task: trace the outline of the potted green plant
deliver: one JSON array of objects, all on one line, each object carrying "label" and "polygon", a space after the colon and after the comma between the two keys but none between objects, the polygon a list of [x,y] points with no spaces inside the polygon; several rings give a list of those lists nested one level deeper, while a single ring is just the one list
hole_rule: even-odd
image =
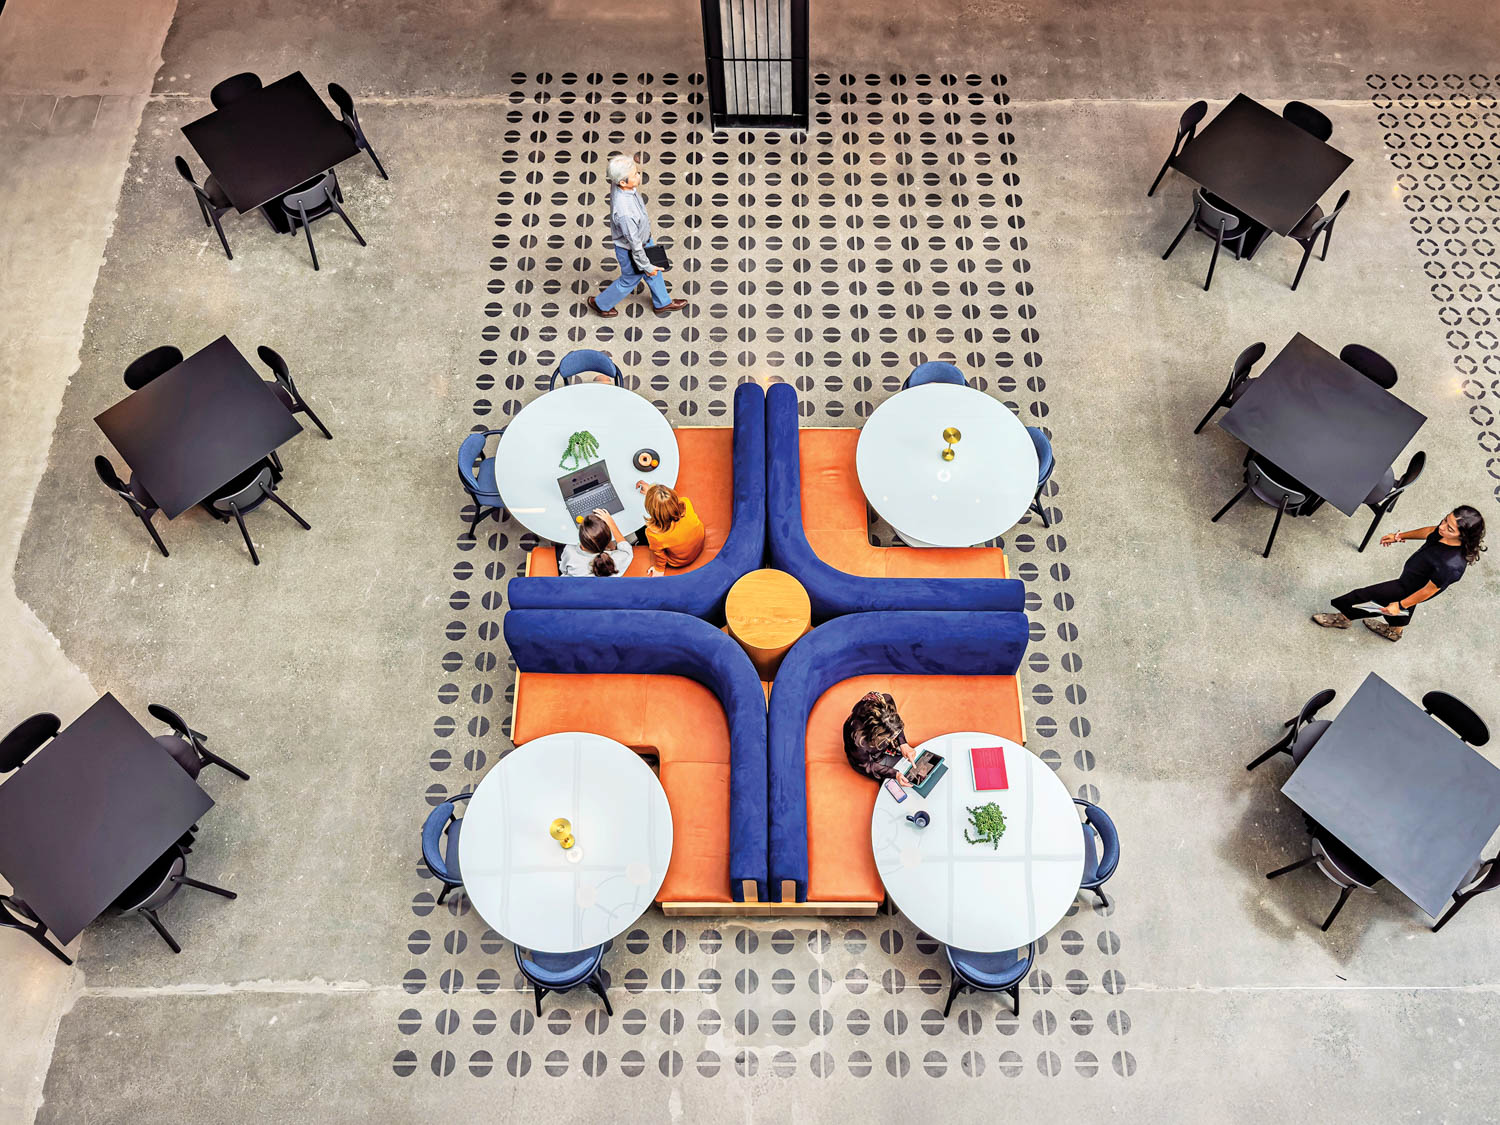
[{"label": "potted green plant", "polygon": [[998,805],[992,801],[978,808],[968,807],[969,821],[977,836],[971,837],[967,827],[964,831],[964,839],[971,844],[989,843],[993,849],[998,849],[998,842],[1006,830],[1006,824],[1004,816]]},{"label": "potted green plant", "polygon": [[573,433],[570,437],[564,454],[560,463],[560,467],[571,470],[580,468],[596,459],[599,449],[598,441],[588,430]]}]

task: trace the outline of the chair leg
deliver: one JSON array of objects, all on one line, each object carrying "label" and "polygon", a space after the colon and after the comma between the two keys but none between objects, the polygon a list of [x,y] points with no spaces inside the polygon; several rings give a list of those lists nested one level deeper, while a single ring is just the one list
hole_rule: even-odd
[{"label": "chair leg", "polygon": [[944,1009],[944,1017],[947,1018],[951,1010],[952,1005],[957,995],[964,989],[965,985],[962,979],[955,972],[951,983],[949,996]]},{"label": "chair leg", "polygon": [[311,530],[310,525],[293,509],[273,491],[265,489],[265,496],[289,514],[305,530]]},{"label": "chair leg", "polygon": [[1326,932],[1329,928],[1344,906],[1351,894],[1354,888],[1346,886],[1344,887],[1336,904],[1324,922],[1321,927],[1322,931]]},{"label": "chair leg", "polygon": [[1326,260],[1331,242],[1332,224],[1325,229],[1325,235],[1323,248],[1320,257],[1321,262]]},{"label": "chair leg", "polygon": [[65,952],[46,937],[44,933],[39,930],[29,931],[36,942],[51,953],[65,964],[70,966],[74,963],[71,958],[67,956]]},{"label": "chair leg", "polygon": [[439,895],[436,900],[436,905],[442,905],[446,900],[451,890],[453,889],[451,885],[445,883]]},{"label": "chair leg", "polygon": [[543,997],[548,990],[539,985],[534,985],[535,1009],[537,1017],[541,1017],[541,1002]]},{"label": "chair leg", "polygon": [[260,565],[259,559],[247,530],[242,514],[236,505],[231,504],[231,510],[242,534],[245,543],[248,549],[254,565]]},{"label": "chair leg", "polygon": [[250,775],[233,764],[200,746],[199,751],[207,762],[220,767],[234,774],[244,780],[250,780]]},{"label": "chair leg", "polygon": [[375,152],[366,139],[365,144],[366,150],[383,179],[389,180],[389,177]]},{"label": "chair leg", "polygon": [[1208,410],[1193,431],[1195,435],[1200,433],[1204,427],[1210,420],[1216,411],[1225,405],[1222,395]]},{"label": "chair leg", "polygon": [[268,458],[278,479],[284,475],[284,469],[278,454],[274,450],[268,454]]},{"label": "chair leg", "polygon": [[305,209],[299,209],[301,221],[303,227],[310,253],[314,270],[318,271],[320,267],[317,258],[310,225],[306,215]]},{"label": "chair leg", "polygon": [[182,885],[192,887],[212,893],[231,900],[237,899],[237,894],[223,888],[185,876],[177,876],[175,881]]},{"label": "chair leg", "polygon": [[1368,543],[1382,520],[1385,513],[1385,509],[1377,507],[1375,510],[1376,513],[1358,549],[1361,553],[1365,550]]},{"label": "chair leg", "polygon": [[1312,252],[1313,244],[1310,242],[1304,245],[1304,251],[1298,268],[1291,287],[1292,292],[1296,290]]},{"label": "chair leg", "polygon": [[180,946],[161,921],[154,910],[140,910],[139,913],[143,915],[172,950],[174,954],[182,952]]},{"label": "chair leg", "polygon": [[154,527],[149,517],[141,516],[141,521],[155,543],[163,557],[169,557],[169,553],[156,529]]},{"label": "chair leg", "polygon": [[1290,744],[1289,736],[1282,739],[1249,763],[1246,767],[1247,771],[1254,769],[1279,753],[1288,752]]},{"label": "chair leg", "polygon": [[612,1008],[601,977],[597,973],[586,982],[590,990],[596,994],[604,1004],[607,1016],[612,1016]]},{"label": "chair leg", "polygon": [[1167,260],[1185,235],[1193,223],[1197,213],[1195,210],[1173,240],[1162,256],[1162,260]]},{"label": "chair leg", "polygon": [[233,256],[220,222],[220,218],[218,213],[214,211],[212,224],[217,233],[228,260],[232,260]]},{"label": "chair leg", "polygon": [[201,198],[197,198],[195,194],[195,199],[200,209],[200,214],[207,228],[211,224],[207,207]]},{"label": "chair leg", "polygon": [[473,540],[476,536],[477,523],[480,522],[484,508],[476,499],[474,514],[470,522],[469,529],[465,537]]},{"label": "chair leg", "polygon": [[1216,522],[1234,506],[1240,501],[1249,489],[1248,483],[1238,491],[1226,505],[1222,508],[1212,517],[1211,522]]},{"label": "chair leg", "polygon": [[1263,558],[1268,558],[1281,521],[1286,509],[1286,499],[1283,497],[1278,507],[1271,531],[1268,537],[1263,553]]},{"label": "chair leg", "polygon": [[1020,993],[1020,981],[1011,987],[1008,991],[1013,1003],[1013,1007],[1015,1016],[1019,1017],[1020,1013],[1020,1005],[1019,1001]]},{"label": "chair leg", "polygon": [[1093,894],[1098,898],[1100,905],[1107,909],[1110,907],[1110,903],[1101,888],[1092,888]]},{"label": "chair leg", "polygon": [[1170,155],[1164,162],[1156,177],[1153,181],[1147,193],[1148,197],[1153,196],[1155,191],[1159,185],[1165,174],[1170,167],[1172,159]]},{"label": "chair leg", "polygon": [[362,247],[368,245],[336,200],[330,200],[334,210],[340,217]]},{"label": "chair leg", "polygon": [[324,435],[328,439],[332,439],[333,435],[306,403],[304,399],[302,402],[303,411],[309,417]]},{"label": "chair leg", "polygon": [[1300,860],[1286,866],[1277,869],[1267,874],[1267,879],[1274,879],[1290,872],[1298,869],[1314,862],[1317,857],[1314,855],[1310,854]]},{"label": "chair leg", "polygon": [[1217,258],[1223,243],[1223,231],[1221,226],[1219,231],[1216,236],[1215,245],[1211,257],[1204,285],[1205,292],[1209,291],[1216,264]]},{"label": "chair leg", "polygon": [[1447,923],[1463,906],[1468,900],[1468,896],[1456,895],[1453,903],[1449,908],[1432,928],[1432,932],[1439,932]]}]

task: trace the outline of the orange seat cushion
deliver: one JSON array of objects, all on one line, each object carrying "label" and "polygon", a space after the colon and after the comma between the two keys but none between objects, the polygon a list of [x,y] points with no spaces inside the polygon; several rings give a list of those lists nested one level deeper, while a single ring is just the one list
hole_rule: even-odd
[{"label": "orange seat cushion", "polygon": [[801,499],[804,528],[808,530],[843,530],[857,528],[864,534],[867,525],[866,502],[855,469],[855,453],[861,431],[851,428],[799,429],[799,453],[801,461]]},{"label": "orange seat cushion", "polygon": [[673,849],[667,875],[656,897],[656,902],[706,901],[731,902],[729,850],[730,796],[730,766],[726,763],[662,760],[660,779],[666,792],[673,819]]},{"label": "orange seat cushion", "polygon": [[810,712],[806,733],[806,770],[809,862],[808,897],[810,901],[878,901],[885,896],[876,871],[868,827],[879,784],[850,767],[843,749],[843,726],[855,702],[869,691],[889,692],[895,700],[909,740],[914,747],[930,737],[962,730],[981,731],[1024,742],[1024,731],[1018,680],[1012,676],[932,676],[891,674],[857,677],[835,684],[822,694]]}]

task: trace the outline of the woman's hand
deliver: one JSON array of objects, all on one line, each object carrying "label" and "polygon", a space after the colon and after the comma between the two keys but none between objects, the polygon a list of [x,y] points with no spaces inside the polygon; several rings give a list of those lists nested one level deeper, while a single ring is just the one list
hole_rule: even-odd
[{"label": "woman's hand", "polygon": [[911,761],[915,761],[916,755],[916,751],[911,747],[909,743],[903,742],[900,747],[900,752],[903,757]]},{"label": "woman's hand", "polygon": [[642,479],[636,482],[635,487],[639,493],[644,494],[647,490],[649,486],[647,482]]},{"label": "woman's hand", "polygon": [[660,577],[664,576],[663,572],[659,570],[654,566],[648,567],[647,576],[650,577]]},{"label": "woman's hand", "polygon": [[1379,542],[1383,546],[1390,546],[1402,541],[1400,537],[1400,533],[1387,533],[1381,537]]},{"label": "woman's hand", "polygon": [[898,773],[894,776],[901,787],[912,787],[913,783],[906,775]]}]

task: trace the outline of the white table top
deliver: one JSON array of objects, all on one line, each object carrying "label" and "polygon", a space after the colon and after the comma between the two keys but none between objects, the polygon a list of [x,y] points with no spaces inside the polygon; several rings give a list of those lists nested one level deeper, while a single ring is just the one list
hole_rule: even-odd
[{"label": "white table top", "polygon": [[[669,422],[650,401],[631,391],[609,384],[582,382],[557,386],[526,405],[509,423],[495,453],[496,482],[507,511],[528,530],[550,542],[565,544],[577,542],[577,525],[564,504],[557,478],[576,470],[562,468],[561,462],[571,434],[584,430],[593,433],[624,511],[613,515],[622,533],[629,535],[643,528],[646,521],[641,496],[634,487],[637,480],[675,485],[680,466],[677,440]],[[634,453],[645,446],[656,450],[662,463],[652,472],[641,472],[630,463]]]},{"label": "white table top", "polygon": [[[882,786],[873,811],[871,837],[878,871],[889,895],[912,923],[945,945],[977,952],[998,952],[1022,948],[1050,930],[1066,913],[1078,893],[1083,871],[1084,845],[1079,814],[1065,785],[1046,764],[1016,743],[992,734],[965,732],[931,738],[916,749],[930,749],[946,759],[947,771],[926,799],[907,789],[907,799],[898,805]],[[1004,745],[1008,790],[974,791],[970,747]],[[968,809],[994,801],[1006,817],[1006,829],[997,846],[967,843]],[[905,819],[920,808],[928,811],[932,822],[922,830]]]},{"label": "white table top", "polygon": [[[912,545],[955,547],[971,546],[1001,536],[1024,516],[1037,490],[1038,458],[1025,426],[1005,405],[982,391],[953,384],[924,384],[897,392],[873,411],[862,427],[856,454],[857,476],[870,506]],[[942,461],[943,430],[951,425],[962,432],[952,461]]]},{"label": "white table top", "polygon": [[[485,922],[519,947],[546,952],[573,952],[600,945],[627,929],[649,908],[666,875],[673,846],[672,816],[665,794],[654,773],[632,749],[603,736],[586,733],[559,733],[535,739],[500,759],[480,783],[468,803],[459,840],[460,869],[468,898]],[[570,819],[576,842],[571,852],[564,851],[548,832],[557,816]]]}]

